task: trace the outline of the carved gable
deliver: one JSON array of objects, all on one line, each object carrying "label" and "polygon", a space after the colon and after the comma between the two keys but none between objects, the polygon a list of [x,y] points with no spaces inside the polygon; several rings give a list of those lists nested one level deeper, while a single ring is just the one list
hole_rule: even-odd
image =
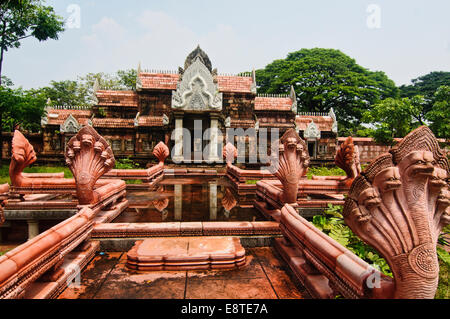
[{"label": "carved gable", "polygon": [[307,139],[320,139],[321,133],[314,121],[311,121],[308,126],[304,132],[304,138]]},{"label": "carved gable", "polygon": [[77,133],[81,127],[81,126],[75,118],[74,118],[71,113],[67,118],[64,123],[60,125],[60,131],[63,133]]},{"label": "carved gable", "polygon": [[194,62],[185,70],[180,81],[177,86],[177,90],[172,93],[172,108],[190,111],[222,111],[222,93],[219,93],[218,86],[214,81],[213,76],[208,67],[203,64],[202,59],[198,56]]}]

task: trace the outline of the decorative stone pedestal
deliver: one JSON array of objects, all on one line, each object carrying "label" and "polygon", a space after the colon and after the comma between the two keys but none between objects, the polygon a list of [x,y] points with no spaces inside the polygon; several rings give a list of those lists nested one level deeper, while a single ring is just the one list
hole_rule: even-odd
[{"label": "decorative stone pedestal", "polygon": [[239,238],[231,237],[209,237],[155,238],[150,238],[143,241],[137,241],[134,246],[127,254],[127,267],[136,270],[197,270],[220,269],[233,269],[244,265],[246,260],[245,251],[240,242]]}]

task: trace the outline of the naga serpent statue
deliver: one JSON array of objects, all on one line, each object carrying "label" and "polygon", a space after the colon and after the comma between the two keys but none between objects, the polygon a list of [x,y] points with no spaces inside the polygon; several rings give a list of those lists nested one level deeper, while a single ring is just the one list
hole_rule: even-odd
[{"label": "naga serpent statue", "polygon": [[438,237],[443,227],[450,223],[449,162],[430,129],[424,126],[413,131],[387,153],[376,158],[353,182],[344,206],[344,218],[349,227],[361,238],[380,252],[387,261],[393,272],[395,287],[392,298],[434,298],[439,276],[439,266],[436,249]]}]

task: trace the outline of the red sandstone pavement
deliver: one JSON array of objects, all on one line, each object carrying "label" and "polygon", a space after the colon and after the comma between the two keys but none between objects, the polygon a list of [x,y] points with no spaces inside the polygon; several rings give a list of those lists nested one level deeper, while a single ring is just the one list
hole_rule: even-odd
[{"label": "red sandstone pavement", "polygon": [[63,299],[207,299],[294,299],[311,298],[305,290],[298,282],[294,283],[293,279],[287,272],[287,266],[277,257],[272,249],[264,247],[264,248],[247,248],[247,265],[240,269],[221,271],[158,271],[146,272],[129,270],[126,266],[126,252],[108,253],[96,256],[81,274],[81,285],[77,288],[67,288],[58,298]]}]

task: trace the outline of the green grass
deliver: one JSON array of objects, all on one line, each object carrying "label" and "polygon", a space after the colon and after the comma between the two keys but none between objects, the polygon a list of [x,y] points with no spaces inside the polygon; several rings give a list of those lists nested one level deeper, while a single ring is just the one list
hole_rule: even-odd
[{"label": "green grass", "polygon": [[450,273],[450,266],[447,262],[446,264],[442,259],[439,259],[439,265],[440,269],[439,274],[439,281],[437,291],[435,297],[435,299],[450,299],[450,279],[449,281]]},{"label": "green grass", "polygon": [[[73,177],[72,173],[68,167],[64,166],[43,166],[33,165],[35,166],[28,167],[24,169],[25,174],[26,173],[55,173],[64,172],[64,177],[67,178],[73,178]],[[9,165],[2,165],[0,168],[0,184],[9,183],[10,183],[9,172]]]},{"label": "green grass", "polygon": [[142,180],[138,179],[133,179],[131,180],[125,180],[126,184],[142,184],[143,182]]},{"label": "green grass", "polygon": [[307,175],[308,179],[312,179],[312,175],[321,176],[346,176],[346,174],[343,170],[338,167],[310,167],[308,170]]},{"label": "green grass", "polygon": [[0,256],[4,255],[5,254],[12,249],[5,249],[7,250],[0,251]]}]

